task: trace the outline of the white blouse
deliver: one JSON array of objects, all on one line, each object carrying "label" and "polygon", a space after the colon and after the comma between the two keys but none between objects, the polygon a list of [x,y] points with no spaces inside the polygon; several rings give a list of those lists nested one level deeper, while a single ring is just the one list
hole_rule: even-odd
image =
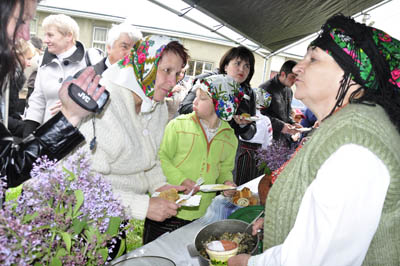
[{"label": "white blouse", "polygon": [[389,171],[384,163],[373,153],[364,147],[353,144],[348,144],[341,147],[324,162],[317,174],[316,178],[307,189],[302,200],[294,226],[285,240],[283,244],[271,248],[256,256],[250,257],[248,266],[273,265],[322,265],[327,266],[348,265],[354,266],[362,264],[372,239],[378,227],[384,202],[390,181]]}]

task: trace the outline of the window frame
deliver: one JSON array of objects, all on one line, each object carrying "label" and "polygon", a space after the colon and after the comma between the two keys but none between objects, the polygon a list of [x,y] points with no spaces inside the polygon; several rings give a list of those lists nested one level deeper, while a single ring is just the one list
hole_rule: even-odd
[{"label": "window frame", "polygon": [[[109,29],[110,28],[100,26],[93,26],[92,43],[92,47],[95,47],[101,49],[104,53],[106,50],[107,37]],[[105,30],[105,39],[104,41],[100,40],[95,40],[96,30],[96,29]],[[104,49],[101,48],[97,46],[94,45],[96,44],[102,46],[104,46]]]}]

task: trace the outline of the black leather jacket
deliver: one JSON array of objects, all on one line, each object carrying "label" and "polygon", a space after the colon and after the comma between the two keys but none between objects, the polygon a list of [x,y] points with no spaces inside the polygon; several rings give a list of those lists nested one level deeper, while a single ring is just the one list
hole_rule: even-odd
[{"label": "black leather jacket", "polygon": [[79,132],[77,128],[73,127],[60,112],[36,130],[36,132],[23,139],[21,143],[17,144],[10,133],[3,124],[0,124],[0,176],[7,176],[7,187],[14,187],[19,185],[30,178],[30,172],[33,164],[37,158],[43,155],[47,155],[51,159],[61,159],[76,147],[80,143],[84,140],[83,135]]},{"label": "black leather jacket", "polygon": [[[244,90],[245,97],[244,95],[236,113],[238,115],[244,113],[248,113],[252,116],[255,116],[256,112],[256,96],[253,90],[249,86],[245,86],[241,85]],[[243,140],[250,140],[255,135],[257,130],[255,121],[243,127],[241,127],[232,119],[229,123],[234,130],[236,136],[240,136]],[[181,103],[178,110],[179,114],[187,114],[193,112],[193,102],[196,96],[196,91],[190,90],[189,92]],[[197,79],[204,78],[211,75],[218,74],[217,72],[212,72],[214,73],[209,73],[200,75],[194,79],[193,84],[195,83]]]}]

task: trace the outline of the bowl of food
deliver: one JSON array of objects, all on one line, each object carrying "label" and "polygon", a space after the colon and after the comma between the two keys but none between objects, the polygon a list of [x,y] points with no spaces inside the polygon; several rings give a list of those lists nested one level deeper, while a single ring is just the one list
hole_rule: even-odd
[{"label": "bowl of food", "polygon": [[211,263],[211,265],[221,265],[227,262],[230,257],[235,256],[238,252],[238,246],[239,246],[237,242],[226,240],[217,240],[207,243],[206,247],[206,251],[210,259]]},{"label": "bowl of food", "polygon": [[257,248],[259,241],[258,235],[254,236],[252,234],[252,228],[250,225],[247,229],[248,223],[240,220],[232,219],[228,219],[226,220],[218,221],[205,226],[198,233],[195,238],[194,244],[191,244],[188,246],[189,252],[192,256],[199,256],[200,265],[212,265],[211,262],[210,257],[206,250],[209,243],[216,241],[221,241],[223,240],[236,242],[238,245],[236,254],[240,254],[244,253],[249,254],[254,254],[257,252]]}]

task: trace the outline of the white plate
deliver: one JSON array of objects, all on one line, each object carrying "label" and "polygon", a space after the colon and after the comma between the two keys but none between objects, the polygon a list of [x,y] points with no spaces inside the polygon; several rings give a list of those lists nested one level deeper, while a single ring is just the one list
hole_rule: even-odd
[{"label": "white plate", "polygon": [[236,189],[236,187],[226,185],[222,184],[209,184],[205,185],[201,185],[200,187],[200,191],[207,192],[212,192],[228,190],[232,189]]},{"label": "white plate", "polygon": [[297,131],[302,132],[307,132],[312,130],[312,128],[296,128]]},{"label": "white plate", "polygon": [[249,117],[245,117],[245,120],[250,121],[257,121],[261,119],[260,117],[256,116],[253,116]]},{"label": "white plate", "polygon": [[[200,205],[201,195],[194,195],[189,198],[189,199],[185,201],[185,200],[179,203],[179,205],[189,207],[193,207],[198,206]],[[160,193],[161,192],[154,192],[152,195],[152,197],[158,197]],[[185,195],[183,194],[177,194],[181,197],[183,197]]]}]

